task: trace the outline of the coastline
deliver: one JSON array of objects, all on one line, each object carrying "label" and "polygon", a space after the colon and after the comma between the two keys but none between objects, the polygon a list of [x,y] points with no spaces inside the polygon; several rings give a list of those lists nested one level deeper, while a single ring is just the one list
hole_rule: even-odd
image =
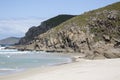
[{"label": "coastline", "polygon": [[72,63],[59,65],[46,67],[30,69],[26,71],[19,73],[14,74],[7,76],[2,76],[1,75],[0,80],[81,80],[79,79],[86,80],[120,80],[120,71],[119,73],[120,69],[120,60],[119,58],[117,59],[112,59],[96,60],[92,60],[80,59],[76,61],[78,62],[74,62]]},{"label": "coastline", "polygon": [[[15,79],[20,80],[24,79],[23,78],[31,76],[36,75],[40,73],[43,73],[56,70],[60,68],[62,66],[63,66],[75,63],[76,62],[77,62],[75,57],[71,57],[70,59],[72,60],[64,63],[54,64],[55,65],[41,66],[39,67],[26,69],[22,71],[16,72],[13,73],[8,75],[4,75],[0,76],[0,79],[5,80],[17,80]],[[61,55],[66,55],[62,53]],[[35,74],[30,74],[33,73]],[[67,53],[67,55],[68,55],[68,54]]]},{"label": "coastline", "polygon": [[[33,52],[29,52],[28,51],[29,55],[26,53],[24,53],[24,51],[20,53],[20,55],[13,54],[13,52],[8,54],[3,53],[5,54],[3,54],[5,58],[9,59],[8,60],[8,62],[11,57],[14,58],[15,57],[16,59],[16,56],[22,56],[23,58],[23,55],[28,59],[27,57],[31,57],[29,56],[34,54],[32,53],[36,54],[32,57],[38,58],[32,61],[34,62],[38,61],[37,62],[40,60],[39,65],[35,66],[29,65],[26,67],[25,66],[20,68],[19,67],[18,69],[19,65],[15,67],[17,67],[17,68],[13,68],[9,67],[11,68],[6,68],[4,67],[0,69],[1,70],[0,74],[0,78],[2,76],[7,76],[12,74],[13,75],[17,73],[18,73],[18,74],[26,71],[32,69],[45,67],[54,66],[65,64],[67,64],[73,62],[73,58],[70,58],[72,57],[67,54],[63,54],[55,53],[54,54],[50,53],[38,52],[40,53],[36,52],[35,53]],[[48,56],[48,61],[49,59],[48,63],[43,64],[43,63],[41,63],[41,58],[42,56],[47,58]],[[51,60],[49,60],[50,57]],[[33,62],[28,62],[31,63]],[[56,59],[55,57],[56,55]],[[39,57],[40,59],[38,59]],[[44,62],[44,60],[42,61]],[[14,64],[16,64],[15,62]],[[56,61],[53,61],[54,60]],[[2,65],[2,62],[1,63]],[[31,67],[28,67],[29,66]]]}]

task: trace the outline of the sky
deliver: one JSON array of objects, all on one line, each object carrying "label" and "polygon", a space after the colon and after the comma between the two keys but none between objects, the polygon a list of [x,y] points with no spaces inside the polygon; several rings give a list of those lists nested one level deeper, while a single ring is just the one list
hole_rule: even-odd
[{"label": "sky", "polygon": [[79,15],[85,12],[102,7],[103,7],[116,2],[119,2],[120,0],[0,0],[0,39],[2,39],[8,37],[23,37],[30,27],[35,26],[41,25],[40,24],[41,22],[52,17],[56,16],[60,14],[64,14]]}]

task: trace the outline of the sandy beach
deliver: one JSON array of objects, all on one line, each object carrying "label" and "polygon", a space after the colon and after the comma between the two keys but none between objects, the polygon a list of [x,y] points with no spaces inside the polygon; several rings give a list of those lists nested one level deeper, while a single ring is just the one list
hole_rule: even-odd
[{"label": "sandy beach", "polygon": [[89,60],[81,59],[79,60],[77,61],[79,62],[69,63],[71,64],[56,65],[58,66],[45,67],[33,69],[28,70],[20,73],[12,74],[8,76],[2,76],[1,75],[0,80],[120,80],[120,59],[112,59],[96,60]]}]

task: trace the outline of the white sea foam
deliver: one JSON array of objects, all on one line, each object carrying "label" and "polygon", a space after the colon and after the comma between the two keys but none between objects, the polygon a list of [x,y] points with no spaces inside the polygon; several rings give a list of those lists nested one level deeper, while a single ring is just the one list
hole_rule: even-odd
[{"label": "white sea foam", "polygon": [[67,63],[71,62],[71,61],[70,57],[65,56],[63,55],[57,54],[53,53],[55,54],[45,52],[35,51],[19,51],[15,49],[2,49],[4,50],[0,50],[0,75],[6,74],[5,75],[12,72],[21,71],[25,69],[30,68],[45,66],[57,65],[58,64]]},{"label": "white sea foam", "polygon": [[0,52],[0,54],[26,54],[31,52],[29,51],[19,51],[15,49],[1,49]]},{"label": "white sea foam", "polygon": [[0,71],[11,71],[16,70],[18,69],[6,68],[0,68]]},{"label": "white sea foam", "polygon": [[0,50],[6,49],[4,48],[6,47],[1,47],[0,45]]}]

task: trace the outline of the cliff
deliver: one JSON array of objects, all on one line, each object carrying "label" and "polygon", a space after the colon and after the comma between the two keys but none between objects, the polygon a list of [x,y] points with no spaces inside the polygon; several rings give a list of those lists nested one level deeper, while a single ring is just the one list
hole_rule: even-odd
[{"label": "cliff", "polygon": [[52,28],[53,28],[65,21],[75,16],[71,15],[59,15],[57,16],[52,18],[45,21],[41,23],[42,24],[38,26],[34,26],[29,29],[23,38],[19,41],[19,46],[20,44],[25,45],[31,43],[31,41],[35,39],[35,37],[36,37],[41,34],[46,32]]},{"label": "cliff", "polygon": [[[35,38],[28,44],[24,46],[24,49],[31,50],[38,50],[51,51],[66,52],[79,53],[85,55],[82,57],[91,59],[106,58],[116,58],[120,57],[120,2],[118,2],[96,10],[90,11],[72,18],[66,21],[64,21],[60,24],[59,25],[55,25],[53,29],[53,27],[44,31],[44,32],[37,34]],[[34,28],[32,28],[28,31],[32,30],[35,32]],[[54,20],[57,21],[58,19]],[[28,32],[25,34],[27,35]],[[46,30],[46,27],[45,28]],[[31,39],[31,36],[30,37]]]}]

